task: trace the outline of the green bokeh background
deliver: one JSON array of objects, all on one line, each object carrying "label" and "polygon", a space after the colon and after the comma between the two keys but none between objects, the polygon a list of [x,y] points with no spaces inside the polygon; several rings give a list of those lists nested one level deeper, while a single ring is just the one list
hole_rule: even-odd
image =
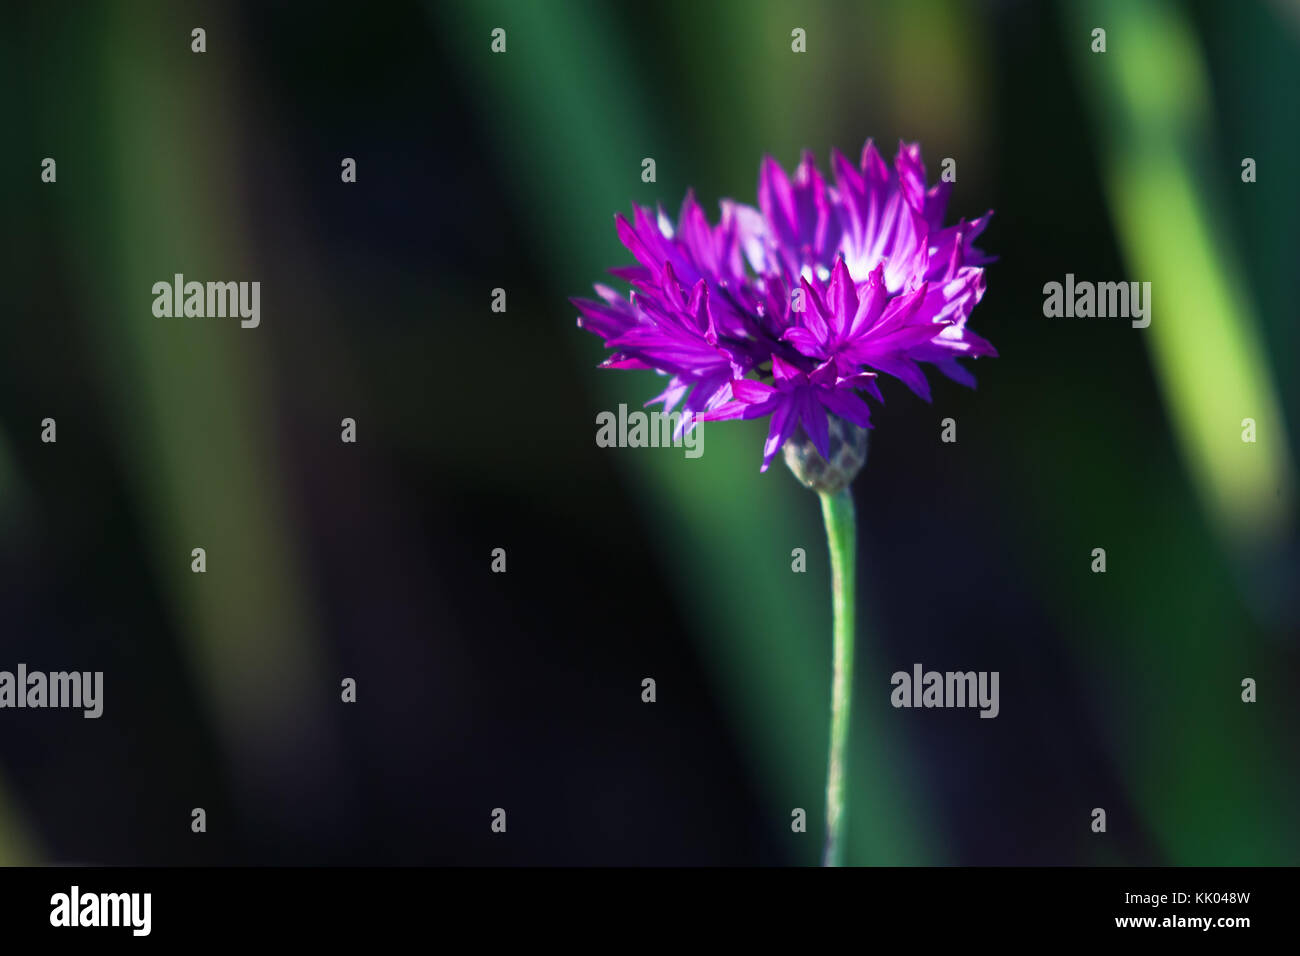
[{"label": "green bokeh background", "polygon": [[[296,749],[341,653],[318,639],[329,614],[290,474],[323,454],[339,409],[361,408],[379,453],[448,496],[525,503],[579,534],[603,529],[660,569],[762,811],[778,821],[802,805],[817,831],[829,687],[829,604],[816,500],[779,472],[758,476],[759,423],[709,428],[703,458],[643,454],[601,458],[589,440],[593,413],[653,395],[652,375],[599,373],[597,343],[575,331],[568,301],[625,259],[610,218],[633,201],[676,207],[688,187],[712,210],[723,195],[752,201],[760,155],[793,165],[802,149],[858,151],[864,138],[920,140],[933,176],[942,156],[959,161],[952,216],[998,210],[982,247],[1000,256],[972,323],[1002,354],[977,366],[978,391],[938,386],[933,408],[894,388],[857,495],[864,551],[851,799],[851,863],[1293,864],[1300,857],[1295,487],[1297,300],[1300,11],[1291,4],[836,2],[585,3],[482,0],[324,13],[312,6],[174,8],[147,2],[97,5],[75,15],[33,4],[0,33],[9,314],[0,369],[0,514],[10,567],[60,532],[100,535],[99,514],[127,514],[121,535],[176,653],[167,667],[182,675],[234,805],[269,800],[266,769]],[[873,686],[910,660],[883,651],[890,602],[925,601],[959,623],[968,606],[938,539],[913,591],[893,592],[870,575],[893,554],[882,514],[943,508],[920,494],[938,482],[979,494],[988,541],[951,542],[966,557],[1005,565],[1004,598],[1036,607],[1043,627],[1013,634],[1075,675],[1096,761],[1123,783],[1114,840],[1089,838],[1087,786],[1074,806],[1043,811],[1079,833],[1070,853],[983,855],[953,839],[951,827],[987,825],[959,794],[934,787],[931,765],[957,742],[911,736]],[[446,218],[386,211],[403,248],[350,247],[367,281],[343,289],[328,251],[341,222],[319,212],[354,141],[373,144],[360,177],[427,176],[404,187]],[[263,293],[267,327],[256,336],[216,324],[159,327],[139,293],[168,275],[259,276],[269,255],[294,293]],[[15,748],[0,766],[0,861],[54,861],[72,852],[42,808],[43,792]],[[1153,324],[1043,318],[1041,286],[1070,272],[1082,279],[1151,281]],[[58,415],[61,446],[93,433],[92,447],[54,466],[35,440],[42,415]],[[227,570],[216,587],[175,558],[198,535]],[[1052,741],[1033,738],[1021,713],[1025,788],[1032,790]],[[937,422],[950,413],[960,421],[959,457],[942,464]],[[562,607],[583,600],[575,580],[558,573],[544,600]],[[500,433],[536,411],[564,437]],[[191,23],[208,22],[210,51],[197,67],[186,40]],[[326,421],[305,447],[284,435],[319,407]],[[791,542],[816,555],[806,579],[790,584]],[[493,286],[510,288],[510,312],[497,320],[484,307]],[[37,181],[43,156],[59,157],[57,188]],[[813,862],[813,844],[779,850],[782,861]],[[1089,573],[1092,547],[1107,548],[1107,575]],[[1244,676],[1260,681],[1257,705],[1239,701]],[[489,32],[507,29],[508,54],[490,54]],[[808,53],[790,52],[791,28],[807,30]],[[1258,160],[1258,183],[1241,182],[1243,156]],[[657,183],[639,180],[645,156],[656,158]],[[1090,51],[1094,27],[1107,29],[1107,52]],[[1256,420],[1257,442],[1240,440],[1245,417]],[[31,522],[61,500],[65,518]],[[451,602],[457,584],[429,582]]]}]

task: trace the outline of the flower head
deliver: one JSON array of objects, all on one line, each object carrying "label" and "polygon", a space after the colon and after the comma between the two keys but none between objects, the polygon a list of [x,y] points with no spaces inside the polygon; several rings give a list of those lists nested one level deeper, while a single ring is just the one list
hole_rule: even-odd
[{"label": "flower head", "polygon": [[633,288],[627,297],[602,284],[595,287],[600,300],[574,299],[580,326],[601,337],[613,352],[603,367],[653,369],[668,377],[667,388],[647,404],[662,403],[665,414],[680,405],[695,421],[770,417],[762,470],[791,438],[808,441],[823,458],[830,458],[830,433],[837,420],[865,429],[870,427],[870,411],[860,392],[883,402],[877,379],[880,372],[895,377],[928,402],[930,388],[919,363],[929,363],[954,380],[973,387],[975,378],[956,360],[997,354],[992,345],[967,328],[967,318],[984,293],[984,265],[991,260],[973,245],[992,215],[942,226],[950,184],[927,185],[918,145],[901,143],[892,171],[869,140],[856,167],[836,150],[831,158],[835,184],[828,184],[806,152],[792,178],[769,156],[761,162],[757,208],[724,199],[718,224],[711,225],[694,196],[688,192],[675,224],[662,212],[635,206],[632,219],[616,216],[617,233],[637,264],[610,270]]}]

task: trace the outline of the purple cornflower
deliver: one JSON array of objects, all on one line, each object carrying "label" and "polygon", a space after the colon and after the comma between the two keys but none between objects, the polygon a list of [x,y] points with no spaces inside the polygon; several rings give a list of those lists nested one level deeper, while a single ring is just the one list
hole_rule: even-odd
[{"label": "purple cornflower", "polygon": [[891,374],[928,402],[930,387],[918,363],[931,363],[951,379],[972,387],[975,377],[956,360],[998,354],[991,344],[966,328],[967,318],[984,293],[984,264],[992,260],[973,245],[991,215],[942,227],[950,183],[928,187],[918,145],[901,143],[892,171],[869,140],[856,167],[837,150],[832,155],[835,185],[826,182],[807,152],[791,179],[770,156],[761,163],[757,208],[724,199],[719,224],[711,226],[692,193],[686,195],[675,227],[665,215],[636,205],[632,221],[616,216],[618,235],[638,264],[610,270],[633,287],[627,298],[605,285],[595,286],[601,301],[574,299],[580,326],[600,336],[613,353],[602,367],[653,369],[669,378],[665,391],[648,403],[692,413],[688,422],[771,416],[762,471],[792,436],[806,437],[823,459],[831,459],[831,433],[839,431],[837,418],[863,429],[870,427],[870,411],[859,390],[883,402],[876,375]]}]

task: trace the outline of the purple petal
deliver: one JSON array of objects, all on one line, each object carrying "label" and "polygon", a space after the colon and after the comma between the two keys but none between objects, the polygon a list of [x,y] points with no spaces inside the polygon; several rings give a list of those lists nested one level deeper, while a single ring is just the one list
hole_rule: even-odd
[{"label": "purple petal", "polygon": [[781,339],[790,343],[802,354],[815,358],[824,358],[826,353],[824,343],[808,330],[803,328],[793,327],[782,333]]},{"label": "purple petal", "polygon": [[829,313],[828,322],[831,330],[837,337],[844,334],[856,315],[859,303],[854,281],[842,256],[836,260],[827,292],[826,305]]},{"label": "purple petal", "polygon": [[779,239],[791,244],[797,242],[797,216],[794,193],[786,173],[772,157],[764,157],[760,170],[759,201],[761,211]]},{"label": "purple petal", "polygon": [[817,396],[818,400],[833,413],[845,420],[864,428],[872,427],[870,419],[870,408],[865,402],[850,391],[840,390],[823,390]]},{"label": "purple petal", "polygon": [[808,378],[802,370],[777,355],[773,355],[772,358],[774,379],[779,385],[794,386],[806,384]]},{"label": "purple petal", "polygon": [[830,390],[818,388],[803,389],[800,398],[800,422],[819,453],[825,459],[830,459],[829,444],[829,431],[827,418],[824,409],[813,393],[834,394]]},{"label": "purple petal", "polygon": [[777,392],[775,388],[758,381],[750,379],[739,379],[731,381],[731,388],[736,400],[749,404],[755,404],[768,400]]},{"label": "purple petal", "polygon": [[923,215],[925,209],[926,177],[918,143],[906,144],[900,140],[898,152],[895,159],[895,169],[899,177],[901,191],[908,205],[916,212]]},{"label": "purple petal", "polygon": [[794,411],[792,398],[788,395],[776,403],[772,411],[772,418],[769,428],[769,434],[764,447],[764,456],[760,471],[766,471],[775,456],[794,431],[797,417]]}]

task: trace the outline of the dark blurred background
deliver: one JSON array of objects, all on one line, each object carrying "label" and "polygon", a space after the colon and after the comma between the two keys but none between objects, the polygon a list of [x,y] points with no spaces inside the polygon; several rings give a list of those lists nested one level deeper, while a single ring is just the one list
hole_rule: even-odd
[{"label": "dark blurred background", "polygon": [[[971,323],[1002,355],[976,364],[977,392],[933,378],[932,406],[890,380],[856,495],[860,524],[858,689],[851,756],[850,862],[904,864],[1288,864],[1300,860],[1295,455],[1300,406],[1296,374],[1300,11],[1294,3],[681,2],[123,3],[7,5],[0,26],[5,313],[0,340],[0,669],[103,670],[105,713],[0,710],[0,863],[810,864],[819,860],[830,675],[829,581],[818,503],[779,464],[759,475],[762,423],[705,425],[704,454],[595,446],[595,414],[657,393],[653,374],[599,372],[600,341],[576,329],[568,299],[628,261],[612,223],[636,201],[675,210],[691,186],[712,216],[722,196],[753,203],[761,155],[792,166],[802,148],[856,154],[871,136],[891,159],[899,137],[921,142],[932,178],[948,156],[959,173],[948,220],[997,210],[981,246],[999,257]],[[891,709],[889,675],[913,665],[1001,672],[1001,712]],[[180,272],[193,280],[260,280],[262,323],[153,317],[151,285]],[[1065,277],[1152,282],[1152,323],[1044,317],[1042,287]],[[341,418],[356,418],[358,443],[340,442]],[[944,417],[957,419],[958,443],[938,441]],[[357,159],[357,184],[340,182],[342,158]],[[489,831],[494,807],[508,810],[507,834]],[[1091,808],[1107,809],[1107,833],[1091,833]],[[808,573],[791,573],[793,547],[807,549]],[[794,807],[808,810],[808,833],[790,832]],[[1244,677],[1259,681],[1258,703],[1240,701]],[[40,182],[42,158],[57,159],[57,183]],[[193,547],[206,548],[207,573],[190,573]],[[40,442],[43,418],[57,419],[57,444]],[[1107,549],[1107,574],[1089,571],[1095,547]],[[190,52],[192,28],[206,29],[207,53]],[[1241,182],[1242,158],[1257,160],[1258,182]],[[490,52],[493,28],[507,30],[507,53]],[[657,703],[641,702],[642,678],[657,680]],[[496,547],[507,549],[507,574],[489,571]],[[207,810],[207,833],[190,832],[194,807]],[[1095,26],[1107,30],[1107,53],[1090,52]],[[791,53],[793,28],[807,30],[807,53]],[[656,159],[657,183],[641,182],[642,158]],[[493,288],[507,290],[507,312],[490,311]]]}]

